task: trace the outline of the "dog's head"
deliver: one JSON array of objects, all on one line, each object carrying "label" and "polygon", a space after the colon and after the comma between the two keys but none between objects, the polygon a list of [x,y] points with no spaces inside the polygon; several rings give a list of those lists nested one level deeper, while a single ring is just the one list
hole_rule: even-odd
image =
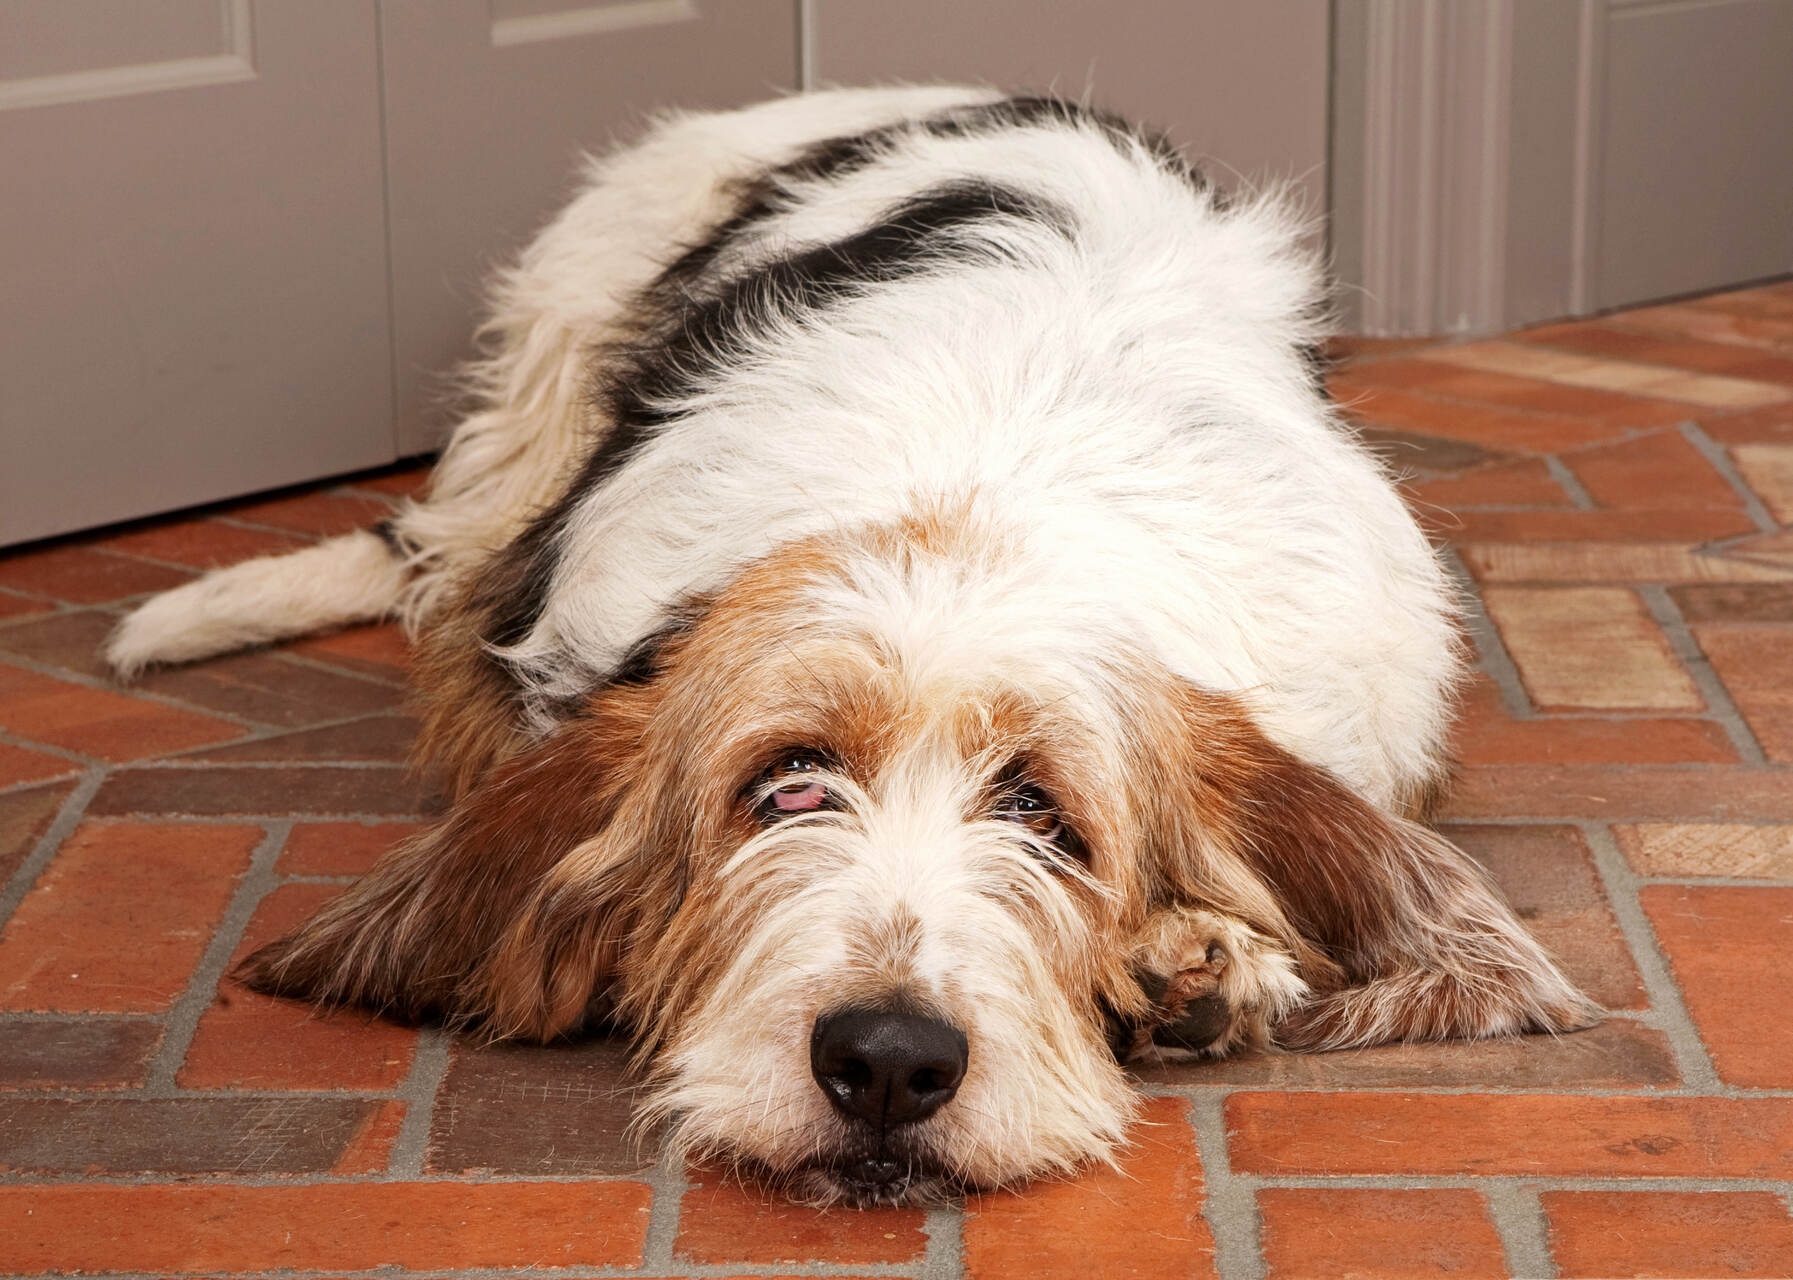
[{"label": "dog's head", "polygon": [[914,1201],[939,1188],[999,1185],[1105,1156],[1122,1137],[1134,1105],[1119,1059],[1156,1043],[1201,1052],[1268,1037],[1310,1046],[1575,1025],[1587,1008],[1462,857],[1432,833],[1381,811],[1265,740],[1242,705],[1174,678],[1121,629],[1059,600],[986,528],[941,516],[794,544],[751,566],[621,680],[594,693],[553,731],[487,772],[441,825],[401,850],[298,934],[253,958],[247,976],[266,990],[480,1020],[501,1034],[549,1038],[611,1015],[638,1035],[652,1083],[645,1115],[669,1119],[678,1149],[767,1173],[807,1200]]}]

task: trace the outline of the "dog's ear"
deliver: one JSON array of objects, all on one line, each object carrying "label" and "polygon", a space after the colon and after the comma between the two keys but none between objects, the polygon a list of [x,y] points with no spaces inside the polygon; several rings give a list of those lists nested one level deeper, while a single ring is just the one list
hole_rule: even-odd
[{"label": "dog's ear", "polygon": [[[386,855],[369,873],[297,931],[249,956],[235,976],[256,990],[332,1005],[357,1004],[412,1019],[435,1017],[485,1024],[498,1034],[547,1038],[578,1027],[613,967],[647,889],[640,881],[659,863],[640,845],[657,781],[643,759],[644,728],[653,696],[645,687],[618,687],[603,694],[581,715],[496,767],[457,803],[446,819]],[[545,909],[544,900],[568,906],[576,885],[579,927],[536,974],[541,989],[524,997],[513,953],[522,921],[571,917]]]},{"label": "dog's ear", "polygon": [[[1279,1044],[1306,1049],[1329,1049],[1383,1042],[1576,1029],[1597,1020],[1599,1010],[1571,984],[1513,914],[1481,869],[1436,832],[1371,805],[1326,770],[1302,762],[1266,739],[1239,705],[1230,700],[1187,689],[1182,699],[1186,746],[1177,789],[1193,820],[1176,873],[1189,891],[1283,935],[1315,996],[1275,1031]],[[1269,887],[1274,916],[1255,895],[1258,885]]]}]

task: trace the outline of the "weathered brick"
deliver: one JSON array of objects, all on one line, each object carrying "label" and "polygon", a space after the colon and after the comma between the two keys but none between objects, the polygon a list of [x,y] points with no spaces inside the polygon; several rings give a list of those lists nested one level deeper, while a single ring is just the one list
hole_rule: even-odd
[{"label": "weathered brick", "polygon": [[1697,585],[1671,588],[1669,593],[1686,619],[1691,622],[1793,622],[1793,583],[1770,583],[1754,585]]},{"label": "weathered brick", "polygon": [[1484,583],[1614,583],[1637,582],[1680,584],[1782,582],[1793,580],[1793,567],[1728,553],[1704,553],[1675,543],[1499,543],[1468,543],[1459,549],[1465,565]]},{"label": "weathered brick", "polygon": [[[186,1089],[320,1090],[325,1089],[388,1091],[404,1080],[415,1050],[417,1032],[362,1011],[346,1009],[322,1015],[305,1003],[255,993],[228,979],[220,983],[213,1004],[202,1016],[176,1081]],[[298,927],[341,889],[334,885],[300,884],[277,887],[258,906],[231,963]]]},{"label": "weathered brick", "polygon": [[1441,1276],[1503,1280],[1508,1274],[1501,1245],[1481,1194],[1460,1190],[1264,1189],[1256,1196],[1262,1221],[1262,1249],[1270,1280],[1324,1276],[1339,1280],[1412,1280]]},{"label": "weathered brick", "polygon": [[1781,404],[1749,410],[1722,410],[1703,413],[1696,419],[1702,430],[1718,442],[1728,445],[1755,443],[1793,443],[1793,405]]},{"label": "weathered brick", "polygon": [[[1759,381],[1793,384],[1793,362],[1752,348],[1655,336],[1618,327],[1583,322],[1548,326],[1515,335],[1518,339],[1594,355]],[[1614,318],[1622,325],[1623,315]]]},{"label": "weathered brick", "polygon": [[1438,346],[1418,356],[1479,369],[1544,379],[1569,385],[1652,397],[1707,407],[1750,407],[1788,400],[1793,392],[1772,384],[1589,356],[1503,341]]},{"label": "weathered brick", "polygon": [[100,549],[196,569],[211,569],[259,557],[290,552],[311,545],[307,540],[283,534],[235,526],[214,520],[189,518],[164,521],[103,539],[94,545]]},{"label": "weathered brick", "polygon": [[297,731],[188,753],[188,758],[210,762],[404,762],[408,756],[419,724],[409,716],[377,715],[349,722]]},{"label": "weathered brick", "polygon": [[1147,1099],[1141,1121],[1131,1130],[1132,1146],[1121,1155],[1119,1171],[1097,1166],[1070,1182],[1042,1183],[1017,1192],[975,1196],[967,1205],[963,1239],[964,1271],[969,1280],[1016,1276],[1151,1280],[1214,1276],[1213,1241],[1201,1212],[1204,1192],[1200,1161],[1186,1115],[1187,1104],[1177,1098]]},{"label": "weathered brick", "polygon": [[430,1271],[486,1267],[640,1266],[651,1191],[639,1183],[578,1181],[491,1184],[431,1183],[359,1183],[294,1186],[189,1185],[0,1187],[0,1269],[31,1274],[52,1271],[125,1271],[176,1274],[279,1270],[363,1270],[387,1266]]},{"label": "weathered brick", "polygon": [[48,612],[55,607],[49,601],[19,595],[5,590],[0,590],[0,621],[7,621]]},{"label": "weathered brick", "polygon": [[1616,438],[1627,429],[1620,425],[1585,421],[1562,415],[1533,413],[1447,401],[1399,389],[1364,389],[1345,408],[1352,418],[1368,425],[1466,441],[1494,449],[1546,453]]},{"label": "weathered brick", "polygon": [[1267,1175],[1395,1176],[1672,1177],[1793,1178],[1793,1098],[1670,1098],[1539,1095],[1436,1095],[1405,1093],[1245,1093],[1233,1093],[1225,1103],[1234,1170]]},{"label": "weathered brick", "polygon": [[684,1195],[674,1253],[677,1258],[700,1264],[769,1264],[811,1262],[856,1265],[918,1261],[927,1247],[920,1210],[881,1208],[872,1210],[820,1212],[793,1204],[773,1192],[741,1185],[714,1171],[701,1170],[690,1173],[696,1181]]},{"label": "weathered brick", "polygon": [[1793,820],[1793,793],[1784,770],[1773,768],[1687,766],[1563,766],[1473,766],[1459,771],[1443,816],[1457,820],[1518,817],[1653,821],[1783,822]]},{"label": "weathered brick", "polygon": [[1660,509],[1679,507],[1740,507],[1740,496],[1687,439],[1672,429],[1570,453],[1563,458],[1595,502],[1608,507]]},{"label": "weathered brick", "polygon": [[0,1090],[49,1088],[68,1089],[121,1089],[141,1085],[162,1033],[159,1023],[96,1018],[87,1020],[9,1019],[0,1022]]},{"label": "weathered brick", "polygon": [[1793,763],[1793,626],[1764,623],[1713,623],[1694,628],[1699,643],[1769,760]]},{"label": "weathered brick", "polygon": [[75,545],[63,545],[41,550],[0,556],[0,586],[30,595],[76,604],[103,603],[175,587],[194,576],[185,571]]},{"label": "weathered brick", "polygon": [[363,874],[384,854],[422,828],[420,823],[404,822],[372,823],[323,822],[294,824],[275,870],[284,875],[355,876]]},{"label": "weathered brick", "polygon": [[1432,480],[1415,487],[1413,493],[1418,502],[1451,509],[1480,506],[1560,507],[1569,505],[1569,497],[1541,459],[1526,459],[1479,468],[1459,475]]},{"label": "weathered brick", "polygon": [[380,1102],[345,1098],[230,1098],[214,1099],[0,1098],[0,1171],[33,1174],[218,1174],[251,1175],[321,1173],[331,1169]]},{"label": "weathered brick", "polygon": [[340,1176],[359,1176],[383,1173],[390,1167],[394,1147],[400,1134],[406,1110],[405,1102],[393,1100],[380,1103],[364,1117],[331,1168],[331,1173]]},{"label": "weathered brick", "polygon": [[114,762],[135,760],[244,736],[242,726],[199,713],[104,690],[89,688],[7,665],[0,665],[0,727],[26,738]]},{"label": "weathered brick", "polygon": [[1774,517],[1784,525],[1793,525],[1793,444],[1767,443],[1747,443],[1734,446],[1731,453],[1742,476]]},{"label": "weathered brick", "polygon": [[50,826],[72,788],[73,783],[59,783],[0,794],[0,884],[4,884],[21,865]]},{"label": "weathered brick", "polygon": [[31,750],[5,743],[0,743],[0,788],[8,788],[27,783],[42,782],[65,777],[80,772],[83,766],[79,762],[41,751]]},{"label": "weathered brick", "polygon": [[1503,460],[1505,455],[1466,441],[1418,433],[1358,424],[1358,435],[1397,474],[1403,475],[1415,470],[1432,473],[1453,473]]},{"label": "weathered brick", "polygon": [[1453,731],[1452,758],[1465,765],[1529,764],[1631,764],[1730,763],[1738,760],[1738,754],[1720,725],[1702,719],[1632,716],[1607,718],[1546,716],[1520,720],[1508,715],[1491,685],[1478,681],[1466,695]]},{"label": "weathered brick", "polygon": [[248,826],[89,822],[72,833],[0,936],[0,1008],[76,1012],[147,1013],[163,1011],[184,988],[263,832]]},{"label": "weathered brick", "polygon": [[1621,588],[1545,588],[1502,586],[1485,589],[1484,605],[1499,628],[1529,693],[1542,708],[1681,710],[1699,710],[1705,705],[1689,675],[1670,651],[1665,637],[1634,592]]},{"label": "weathered brick", "polygon": [[224,765],[121,770],[106,778],[88,809],[95,816],[161,815],[170,814],[210,817],[244,815],[339,815],[410,816],[425,812],[436,804],[428,792],[400,766],[324,764],[291,768]]},{"label": "weathered brick", "polygon": [[461,1039],[437,1097],[427,1163],[436,1172],[564,1176],[635,1173],[654,1163],[653,1142],[637,1142],[626,1131],[633,1109],[635,1082],[628,1071],[628,1047],[619,1041],[595,1040],[563,1045],[476,1045]]},{"label": "weathered brick", "polygon": [[1764,997],[1763,977],[1776,971],[1793,947],[1793,888],[1766,887],[1653,885],[1642,888],[1639,896],[1674,971],[1688,1006],[1721,1078],[1730,1084],[1760,1088],[1793,1088],[1793,1028],[1778,1000]]},{"label": "weathered brick", "polygon": [[1793,1224],[1783,1203],[1767,1192],[1547,1191],[1540,1198],[1548,1222],[1550,1248],[1563,1280],[1623,1277],[1744,1277],[1783,1278],[1793,1274]]},{"label": "weathered brick", "polygon": [[402,683],[410,667],[410,647],[398,624],[388,623],[353,627],[297,641],[285,647],[283,652],[336,666],[366,676]]},{"label": "weathered brick", "polygon": [[1622,543],[1656,540],[1681,543],[1697,543],[1751,532],[1756,527],[1741,508],[1691,507],[1499,511],[1465,510],[1425,519],[1428,529],[1454,543],[1485,543],[1548,544],[1584,541]]},{"label": "weathered brick", "polygon": [[1636,872],[1647,877],[1728,877],[1793,881],[1793,824],[1766,825],[1714,823],[1643,823],[1614,825],[1613,834]]}]

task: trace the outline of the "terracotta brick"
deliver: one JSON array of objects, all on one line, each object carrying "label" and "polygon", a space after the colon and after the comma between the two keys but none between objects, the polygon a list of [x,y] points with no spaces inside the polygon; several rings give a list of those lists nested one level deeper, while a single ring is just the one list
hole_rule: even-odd
[{"label": "terracotta brick", "polygon": [[424,812],[431,802],[426,792],[398,766],[371,765],[270,767],[264,766],[192,766],[116,771],[105,780],[88,808],[96,816],[181,814],[195,816],[274,815],[357,815],[407,817]]},{"label": "terracotta brick", "polygon": [[1775,518],[1783,524],[1793,524],[1793,444],[1748,443],[1734,446],[1732,455],[1742,476]]},{"label": "terracotta brick", "polygon": [[23,596],[0,590],[0,621],[8,621],[50,611],[54,606],[46,601]]},{"label": "terracotta brick", "polygon": [[1670,1048],[1662,1033],[1627,1018],[1610,1018],[1594,1027],[1568,1035],[1511,1037],[1488,1040],[1385,1045],[1327,1054],[1249,1053],[1216,1061],[1142,1065],[1135,1072],[1147,1084],[1343,1089],[1465,1087],[1484,1089],[1615,1089],[1674,1086],[1680,1079]]},{"label": "terracotta brick", "polygon": [[327,1172],[362,1129],[366,1117],[380,1108],[380,1102],[345,1098],[94,1099],[0,1098],[0,1171],[37,1175],[142,1173],[265,1175]]},{"label": "terracotta brick", "polygon": [[410,668],[411,650],[400,627],[394,623],[354,627],[298,641],[285,647],[284,652],[336,666],[366,676],[400,682],[405,679]]},{"label": "terracotta brick", "polygon": [[110,761],[121,762],[170,753],[245,735],[242,726],[199,713],[71,683],[10,666],[0,665],[0,726],[20,736]]},{"label": "terracotta brick", "polygon": [[919,1261],[926,1247],[922,1213],[918,1210],[881,1208],[872,1210],[820,1212],[792,1204],[769,1191],[743,1186],[714,1171],[700,1170],[688,1174],[695,1180],[683,1199],[674,1253],[679,1259],[700,1264],[726,1264],[815,1262],[854,1265]]},{"label": "terracotta brick", "polygon": [[1751,407],[1790,399],[1793,393],[1773,384],[1583,355],[1504,341],[1490,341],[1430,348],[1419,357],[1482,370],[1543,379],[1572,386],[1678,401],[1689,405]]},{"label": "terracotta brick", "polygon": [[1483,591],[1484,604],[1502,635],[1530,695],[1541,708],[1700,710],[1705,705],[1689,675],[1670,651],[1665,637],[1634,592],[1621,588],[1540,588],[1497,586]]},{"label": "terracotta brick", "polygon": [[1783,769],[1693,766],[1551,766],[1475,766],[1460,770],[1443,816],[1459,820],[1524,817],[1541,819],[1564,818],[1633,821],[1708,821],[1733,822],[1793,820],[1793,790]]},{"label": "terracotta brick", "polygon": [[287,875],[356,876],[363,874],[385,853],[423,827],[421,823],[299,823],[293,827],[276,868],[279,873]]},{"label": "terracotta brick", "polygon": [[377,496],[308,491],[289,496],[255,501],[230,507],[223,514],[232,520],[305,534],[334,536],[370,527],[392,514],[393,504]]},{"label": "terracotta brick", "polygon": [[1453,735],[1451,753],[1459,763],[1471,765],[1526,764],[1667,764],[1687,762],[1731,763],[1739,757],[1720,725],[1704,720],[1650,717],[1595,718],[1542,717],[1518,721],[1507,714],[1491,684],[1477,682],[1466,695]]},{"label": "terracotta brick", "polygon": [[1793,568],[1769,559],[1750,558],[1734,554],[1706,553],[1672,543],[1485,543],[1464,545],[1459,550],[1465,564],[1478,579],[1487,583],[1744,583],[1793,581]]},{"label": "terracotta brick", "polygon": [[1635,871],[1646,877],[1726,877],[1793,881],[1793,825],[1643,823],[1616,825],[1611,831]]},{"label": "terracotta brick", "polygon": [[652,1140],[637,1141],[625,1131],[632,1116],[635,1081],[627,1069],[628,1049],[622,1042],[596,1039],[574,1044],[540,1045],[479,1045],[464,1038],[456,1042],[453,1059],[436,1099],[427,1163],[433,1172],[546,1176],[581,1176],[638,1173],[654,1164]]},{"label": "terracotta brick", "polygon": [[1793,1098],[1679,1098],[1389,1093],[1240,1093],[1229,1095],[1226,1107],[1233,1170],[1266,1175],[1340,1176],[1719,1177],[1785,1179],[1793,1174]]},{"label": "terracotta brick", "polygon": [[1772,326],[1750,317],[1728,314],[1723,311],[1684,304],[1673,304],[1628,311],[1612,320],[1625,328],[1674,337],[1721,343],[1731,343],[1780,353],[1785,345],[1785,338]]},{"label": "terracotta brick", "polygon": [[24,657],[36,663],[104,680],[111,680],[111,673],[103,658],[104,642],[119,621],[121,615],[104,609],[75,609],[28,621],[0,630],[0,651]]},{"label": "terracotta brick", "polygon": [[0,1269],[21,1272],[118,1270],[175,1274],[278,1270],[361,1270],[386,1266],[423,1270],[500,1267],[640,1266],[651,1192],[639,1183],[579,1181],[490,1184],[430,1183],[362,1183],[291,1186],[192,1185],[0,1187]]},{"label": "terracotta brick", "polygon": [[1379,389],[1363,392],[1344,408],[1353,420],[1369,425],[1466,441],[1494,449],[1546,453],[1613,439],[1625,432],[1625,427],[1552,414],[1533,413],[1448,401],[1401,390]]},{"label": "terracotta brick", "polygon": [[1614,1009],[1640,1009],[1648,1006],[1643,984],[1608,903],[1586,842],[1577,829],[1557,826],[1483,826],[1455,825],[1441,828],[1448,837],[1489,871],[1519,916],[1542,945],[1558,960],[1567,975],[1603,1007]]},{"label": "terracotta brick", "polygon": [[1718,585],[1674,587],[1668,592],[1684,617],[1691,622],[1719,621],[1730,622],[1793,622],[1793,582],[1744,586]]},{"label": "terracotta brick", "polygon": [[139,688],[210,710],[238,716],[272,726],[292,728],[395,710],[404,698],[402,691],[383,681],[374,681],[290,661],[276,654],[255,652],[225,656],[194,665],[151,672],[138,681]]},{"label": "terracotta brick", "polygon": [[1397,475],[1413,471],[1454,473],[1473,467],[1486,466],[1507,456],[1467,442],[1418,433],[1367,426],[1358,426],[1358,435]]},{"label": "terracotta brick", "polygon": [[237,563],[254,558],[285,553],[311,545],[310,541],[284,534],[241,527],[213,520],[189,518],[160,523],[107,538],[96,545],[103,550],[198,569],[208,569]]},{"label": "terracotta brick", "polygon": [[1690,411],[1687,403],[1556,382],[1494,371],[1453,366],[1437,360],[1415,359],[1412,364],[1430,364],[1445,373],[1416,380],[1415,386],[1423,389],[1427,395],[1530,412],[1560,415],[1586,421],[1640,430],[1672,424],[1686,419]]},{"label": "terracotta brick", "polygon": [[73,832],[16,912],[0,940],[0,1009],[151,1014],[165,1010],[184,988],[263,833],[252,826],[88,822]]},{"label": "terracotta brick", "polygon": [[1662,508],[1498,511],[1472,510],[1428,515],[1421,521],[1429,530],[1454,542],[1491,543],[1542,543],[1583,541],[1628,542],[1651,540],[1696,543],[1750,532],[1756,526],[1739,507],[1666,507]]},{"label": "terracotta brick", "polygon": [[1411,1280],[1441,1276],[1503,1280],[1508,1274],[1501,1245],[1482,1196],[1470,1191],[1264,1189],[1256,1196],[1262,1222],[1262,1249],[1270,1280],[1325,1276],[1340,1280]]},{"label": "terracotta brick", "polygon": [[1793,1274],[1793,1224],[1783,1203],[1768,1192],[1548,1191],[1539,1197],[1549,1224],[1549,1245],[1563,1280],[1621,1277],[1752,1277],[1783,1278]]},{"label": "terracotta brick", "polygon": [[1705,433],[1722,444],[1771,443],[1782,444],[1793,442],[1793,405],[1773,405],[1758,409],[1741,411],[1721,411],[1702,414],[1695,420]]},{"label": "terracotta brick", "polygon": [[53,821],[72,788],[73,783],[61,783],[0,794],[0,884],[4,884],[19,868]]},{"label": "terracotta brick", "polygon": [[1414,497],[1420,502],[1450,509],[1480,506],[1531,506],[1564,507],[1570,504],[1570,499],[1542,460],[1526,459],[1477,469],[1456,476],[1429,481],[1414,488]]},{"label": "terracotta brick", "polygon": [[[309,1005],[259,994],[227,979],[219,987],[214,1002],[202,1016],[176,1081],[183,1089],[321,1090],[329,1088],[387,1092],[402,1082],[411,1065],[418,1035],[414,1030],[354,1009],[320,1014]],[[335,885],[303,884],[277,887],[258,906],[232,959],[233,965],[259,947],[295,929],[342,890]]]},{"label": "terracotta brick", "polygon": [[66,777],[81,772],[82,764],[65,758],[0,742],[0,789]]},{"label": "terracotta brick", "polygon": [[1689,441],[1676,431],[1659,431],[1652,434],[1567,454],[1562,459],[1575,473],[1591,497],[1600,505],[1627,508],[1720,507],[1741,505],[1739,496]]},{"label": "terracotta brick", "polygon": [[1701,625],[1694,629],[1697,640],[1768,758],[1782,763],[1793,762],[1793,626],[1751,623]]},{"label": "terracotta brick", "polygon": [[1723,558],[1736,563],[1756,565],[1785,572],[1793,570],[1793,528],[1777,530],[1738,540],[1727,545],[1722,552]]},{"label": "terracotta brick", "polygon": [[[1617,327],[1583,323],[1554,325],[1514,335],[1518,339],[1594,355],[1759,381],[1793,384],[1793,361],[1752,348],[1686,339],[1667,338]],[[1622,324],[1622,315],[1613,318]]]},{"label": "terracotta brick", "polygon": [[967,1205],[963,1236],[964,1271],[969,1280],[1022,1276],[1039,1279],[1101,1276],[1105,1279],[1214,1276],[1213,1242],[1202,1214],[1203,1187],[1201,1167],[1182,1099],[1156,1098],[1146,1100],[1141,1122],[1132,1129],[1132,1147],[1122,1155],[1120,1171],[1098,1167],[1072,1181],[1040,1184],[1016,1193],[999,1193],[975,1197]]},{"label": "terracotta brick", "polygon": [[110,1019],[68,1020],[9,1019],[0,1024],[0,1090],[42,1089],[122,1089],[142,1085],[163,1029],[155,1022]]},{"label": "terracotta brick", "polygon": [[1729,1084],[1758,1088],[1793,1088],[1793,1029],[1779,1000],[1765,996],[1763,977],[1776,971],[1793,946],[1793,889],[1764,887],[1646,885],[1639,894],[1720,1077]]},{"label": "terracotta brick", "polygon": [[401,1131],[407,1105],[400,1101],[386,1101],[367,1113],[331,1168],[331,1174],[347,1177],[378,1174],[389,1170],[394,1147]]},{"label": "terracotta brick", "polygon": [[317,728],[306,729],[189,753],[187,758],[213,762],[291,761],[296,762],[347,762],[354,761],[403,763],[408,757],[419,723],[407,716],[377,715],[358,720]]},{"label": "terracotta brick", "polygon": [[194,576],[188,572],[75,545],[60,545],[46,549],[0,556],[0,586],[30,595],[77,604],[92,604],[119,600],[180,585]]}]

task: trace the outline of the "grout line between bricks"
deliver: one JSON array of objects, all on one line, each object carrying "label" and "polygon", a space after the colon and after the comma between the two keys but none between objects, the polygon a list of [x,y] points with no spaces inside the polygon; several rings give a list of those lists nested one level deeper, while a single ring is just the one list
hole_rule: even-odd
[{"label": "grout line between bricks", "polygon": [[1688,672],[1708,707],[1707,718],[1721,726],[1745,763],[1759,765],[1768,763],[1758,742],[1732,699],[1726,686],[1714,670],[1666,588],[1659,585],[1641,585],[1636,590],[1667,639],[1673,652]]},{"label": "grout line between bricks", "polygon": [[1228,1154],[1224,1108],[1227,1094],[1224,1090],[1206,1089],[1189,1099],[1188,1117],[1195,1136],[1205,1186],[1204,1211],[1214,1240],[1216,1273],[1221,1280],[1261,1280],[1265,1270],[1260,1247],[1261,1222],[1252,1182],[1233,1175]]},{"label": "grout line between bricks", "polygon": [[1726,450],[1718,444],[1692,420],[1678,424],[1680,433],[1720,474],[1739,496],[1746,513],[1760,532],[1775,532],[1781,527],[1738,471]]},{"label": "grout line between bricks", "polygon": [[1487,615],[1479,592],[1455,547],[1443,552],[1444,563],[1455,583],[1478,667],[1494,682],[1500,694],[1504,710],[1515,719],[1533,719],[1535,714],[1515,664],[1491,618]]},{"label": "grout line between bricks", "polygon": [[1547,1223],[1536,1190],[1512,1179],[1494,1178],[1483,1184],[1491,1219],[1501,1241],[1508,1269],[1514,1280],[1555,1280],[1558,1272],[1549,1248]]},{"label": "grout line between bricks", "polygon": [[90,766],[83,773],[73,789],[63,802],[56,816],[28,855],[0,891],[0,935],[13,914],[52,858],[56,850],[78,823],[109,771],[105,766]]},{"label": "grout line between bricks", "polygon": [[48,678],[121,697],[133,698],[193,714],[200,714],[222,721],[250,728],[263,728],[265,723],[228,711],[206,709],[170,696],[152,692],[139,686],[121,684],[72,669],[49,664],[11,651],[0,652],[0,661]]},{"label": "grout line between bricks", "polygon": [[436,1100],[449,1065],[452,1034],[443,1027],[431,1026],[420,1030],[410,1070],[395,1092],[396,1097],[405,1102],[405,1112],[390,1154],[387,1176],[392,1178],[415,1179],[423,1174]]},{"label": "grout line between bricks", "polygon": [[960,1280],[963,1274],[964,1213],[962,1205],[932,1207],[927,1213],[923,1229],[929,1238],[920,1273],[921,1280]]},{"label": "grout line between bricks", "polygon": [[1543,455],[1543,460],[1550,475],[1564,489],[1575,509],[1595,509],[1597,505],[1588,493],[1577,476],[1557,454]]},{"label": "grout line between bricks", "polygon": [[676,1275],[681,1265],[674,1253],[683,1198],[690,1185],[679,1160],[669,1157],[663,1141],[646,1181],[652,1190],[649,1219],[643,1243],[643,1259],[641,1270],[650,1274]]},{"label": "grout line between bricks", "polygon": [[212,1004],[219,984],[258,904],[279,883],[273,868],[293,824],[288,820],[275,820],[264,825],[264,834],[199,964],[186,987],[164,1019],[164,1035],[147,1072],[144,1085],[134,1096],[149,1098],[167,1098],[175,1095],[175,1079],[203,1014]]},{"label": "grout line between bricks", "polygon": [[1638,879],[1605,824],[1594,820],[1578,823],[1589,846],[1615,919],[1636,963],[1652,1008],[1660,1015],[1656,1025],[1669,1042],[1685,1087],[1704,1093],[1719,1093],[1724,1090],[1657,942],[1656,936],[1637,898]]}]

